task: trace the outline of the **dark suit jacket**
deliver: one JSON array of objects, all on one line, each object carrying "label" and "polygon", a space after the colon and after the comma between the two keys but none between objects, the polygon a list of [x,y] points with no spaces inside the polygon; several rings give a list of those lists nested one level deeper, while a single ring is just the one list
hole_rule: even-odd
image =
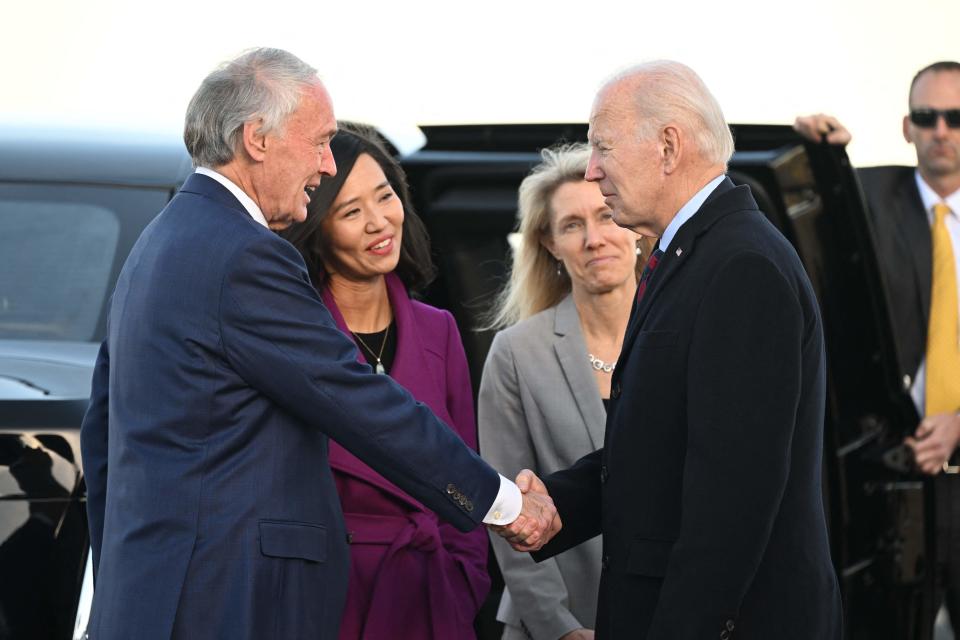
[{"label": "dark suit jacket", "polygon": [[96,364],[91,402],[81,433],[96,584],[90,628],[92,638],[335,638],[344,598],[349,556],[342,514],[327,458],[329,435],[418,500],[464,531],[476,527],[500,488],[498,476],[451,431],[389,377],[373,375],[369,367],[357,362],[355,345],[338,330],[311,284],[299,253],[285,241],[254,221],[230,193],[210,177],[194,174],[137,241],[119,277],[110,310],[108,335]]},{"label": "dark suit jacket", "polygon": [[912,380],[925,354],[932,279],[932,249],[930,223],[916,184],[915,167],[897,166],[885,166],[859,169],[858,173],[868,205],[878,260],[887,294],[902,377]]},{"label": "dark suit jacket", "polygon": [[604,448],[545,480],[565,525],[544,555],[560,551],[602,531],[604,552],[597,622],[598,637],[659,640],[841,638],[841,612],[838,586],[830,558],[821,493],[822,432],[825,388],[823,337],[816,299],[795,251],[758,210],[747,186],[736,187],[727,179],[680,229],[651,278],[644,299],[631,320],[613,381]]}]

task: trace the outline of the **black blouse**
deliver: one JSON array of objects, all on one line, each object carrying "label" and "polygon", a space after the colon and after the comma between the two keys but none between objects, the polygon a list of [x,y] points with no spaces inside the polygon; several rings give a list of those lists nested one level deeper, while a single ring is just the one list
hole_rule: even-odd
[{"label": "black blouse", "polygon": [[385,373],[389,373],[392,367],[396,353],[397,339],[396,324],[394,320],[385,330],[374,333],[359,333],[353,332],[354,340],[367,363],[376,370],[379,354],[379,361],[385,369]]}]

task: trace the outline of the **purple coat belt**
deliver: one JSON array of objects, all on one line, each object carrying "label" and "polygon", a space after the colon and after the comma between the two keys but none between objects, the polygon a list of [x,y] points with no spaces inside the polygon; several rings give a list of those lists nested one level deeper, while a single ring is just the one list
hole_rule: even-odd
[{"label": "purple coat belt", "polygon": [[420,630],[398,629],[396,617],[397,594],[410,590],[410,576],[415,575],[419,565],[426,564],[426,572],[432,578],[427,581],[425,594],[417,594],[434,614],[429,619],[433,638],[463,638],[464,622],[472,623],[472,617],[467,621],[448,613],[458,613],[463,605],[463,592],[448,580],[449,564],[441,553],[443,545],[436,518],[424,513],[412,513],[406,517],[385,516],[347,513],[345,517],[353,546],[373,545],[380,548],[376,553],[382,555],[373,590],[369,595],[363,632],[363,638],[431,637]]}]

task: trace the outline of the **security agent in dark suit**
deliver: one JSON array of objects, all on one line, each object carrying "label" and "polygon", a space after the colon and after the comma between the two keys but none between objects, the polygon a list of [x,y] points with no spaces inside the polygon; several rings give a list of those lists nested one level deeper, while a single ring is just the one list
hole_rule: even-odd
[{"label": "security agent in dark suit", "polygon": [[[906,439],[922,472],[934,475],[958,469],[948,464],[960,441],[960,357],[958,353],[957,262],[960,253],[960,62],[946,61],[929,65],[916,73],[910,87],[909,110],[902,123],[904,139],[916,147],[918,167],[889,166],[865,168],[858,171],[870,214],[877,252],[888,297],[902,377],[922,418],[913,437]],[[960,618],[960,481],[951,473],[936,482],[938,558],[948,611],[955,629]],[[810,139],[844,145],[852,139],[848,130],[832,116],[820,114],[797,118],[795,129]]]},{"label": "security agent in dark suit", "polygon": [[357,362],[356,348],[338,329],[311,284],[299,252],[270,230],[305,219],[310,190],[336,171],[328,142],[337,130],[330,99],[312,68],[287,52],[261,48],[247,53],[207,76],[188,108],[184,137],[198,170],[138,239],[122,270],[111,302],[108,335],[101,348],[94,374],[91,403],[81,429],[95,584],[89,636],[97,640],[139,638],[336,638],[346,587],[349,542],[327,457],[329,436],[464,532],[484,522],[506,526],[504,533],[536,547],[543,531],[554,524],[550,499],[530,500],[483,462],[449,429],[391,379]]},{"label": "security agent in dark suit", "polygon": [[[823,338],[816,299],[795,251],[758,210],[748,187],[736,187],[723,175],[734,146],[721,110],[696,73],[679,63],[663,61],[642,65],[617,76],[597,94],[590,120],[591,162],[585,178],[598,182],[618,223],[645,235],[659,236],[659,261],[645,276],[614,375],[604,446],[572,467],[543,479],[564,521],[564,528],[536,557],[548,557],[601,533],[604,551],[596,630],[598,638],[655,640],[841,638],[842,619],[838,585],[830,559],[821,490],[822,425],[825,393]],[[535,477],[520,483],[542,489]]]}]

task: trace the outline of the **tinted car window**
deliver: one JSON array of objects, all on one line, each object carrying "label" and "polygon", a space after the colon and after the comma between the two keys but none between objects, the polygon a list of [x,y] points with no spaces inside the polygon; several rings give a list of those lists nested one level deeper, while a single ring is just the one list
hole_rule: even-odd
[{"label": "tinted car window", "polygon": [[169,197],[167,190],[73,185],[8,185],[0,185],[0,339],[78,341],[98,340],[102,337],[106,303],[122,261],[146,224],[163,206]]},{"label": "tinted car window", "polygon": [[0,201],[0,338],[31,339],[86,340],[93,334],[100,314],[100,307],[107,288],[119,236],[119,221],[112,211],[97,205],[36,201]]}]

